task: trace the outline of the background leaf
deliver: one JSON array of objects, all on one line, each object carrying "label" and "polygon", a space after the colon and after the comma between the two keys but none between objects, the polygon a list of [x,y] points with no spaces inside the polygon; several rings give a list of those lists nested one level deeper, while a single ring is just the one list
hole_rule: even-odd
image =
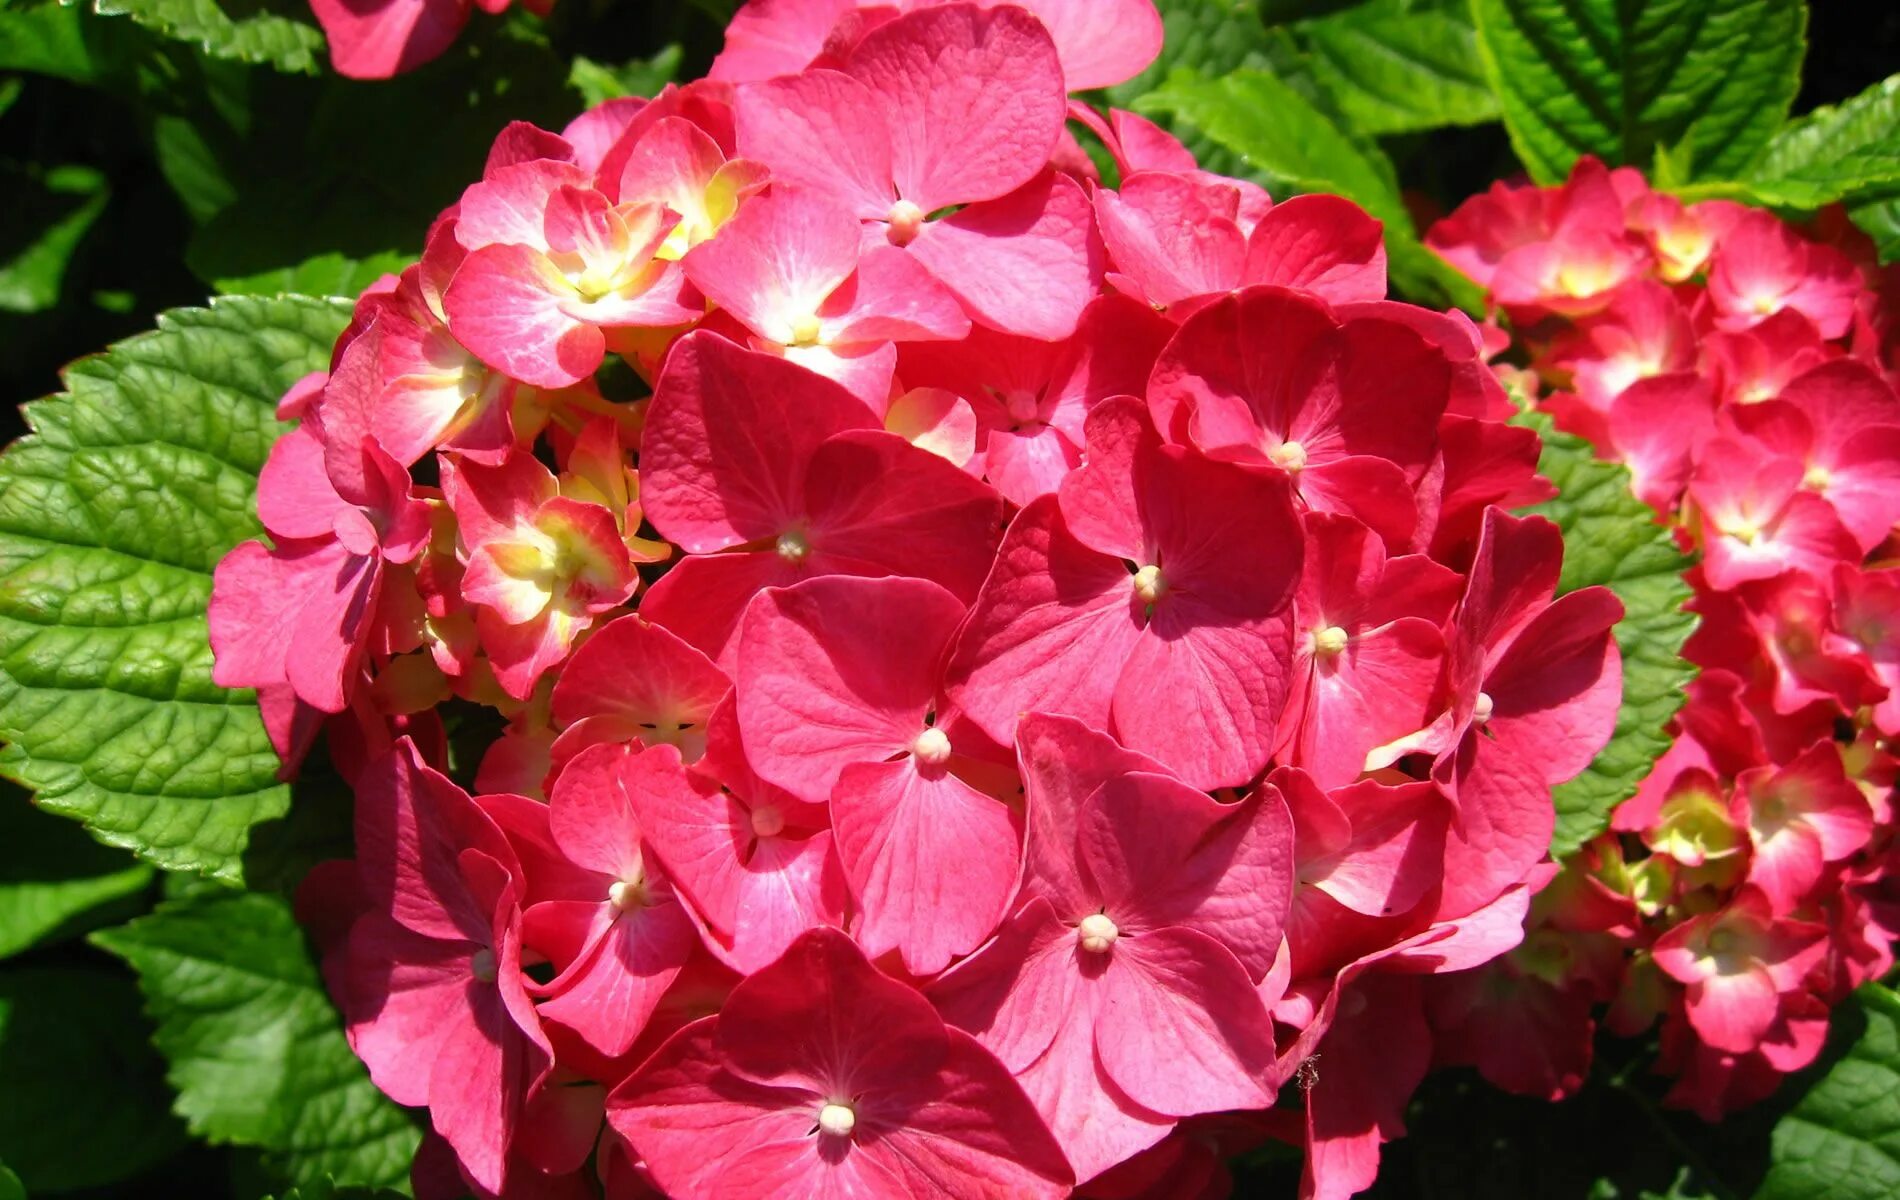
[{"label": "background leaf", "polygon": [[1478,53],[1475,29],[1467,12],[1405,12],[1374,3],[1300,24],[1295,29],[1309,55],[1312,74],[1358,131],[1369,134],[1399,133],[1497,120],[1499,109]]},{"label": "background leaf", "polygon": [[1141,97],[1161,86],[1176,69],[1183,68],[1196,75],[1213,78],[1244,67],[1257,69],[1270,66],[1270,38],[1258,0],[1156,0],[1165,30],[1163,44],[1156,61],[1136,77],[1106,90],[1105,98],[1116,107],[1129,108]]},{"label": "background leaf", "polygon": [[193,44],[209,56],[271,65],[283,71],[307,72],[315,70],[319,53],[325,48],[324,38],[306,4],[288,0],[95,0],[95,10],[103,16],[124,16],[165,36]]},{"label": "background leaf", "polygon": [[576,56],[570,67],[569,84],[580,93],[586,105],[591,108],[611,99],[630,97],[650,98],[666,85],[676,79],[683,55],[683,47],[673,42],[650,58],[636,59],[617,66],[602,64],[584,56]]},{"label": "background leaf", "polygon": [[70,821],[40,811],[11,786],[0,786],[0,917],[0,959],[129,915],[142,903],[153,877],[152,869],[122,852],[95,842]]},{"label": "background leaf", "polygon": [[123,975],[77,968],[0,969],[0,1138],[0,1158],[31,1193],[73,1191],[128,1179],[165,1158],[184,1142],[184,1128],[167,1113],[161,1062],[146,1040],[150,1028],[139,1013],[137,991]]},{"label": "background leaf", "polygon": [[85,166],[69,165],[41,171],[0,164],[0,183],[12,196],[8,228],[0,232],[0,310],[37,313],[58,303],[68,264],[79,244],[102,213],[109,198],[109,188],[103,173]]},{"label": "background leaf", "polygon": [[1772,138],[1749,179],[1749,190],[1766,202],[1810,207],[1900,184],[1900,76],[1895,74],[1838,106],[1823,106],[1786,125]]},{"label": "background leaf", "polygon": [[1836,1016],[1837,1026],[1856,1003],[1865,1024],[1843,1057],[1834,1063],[1775,1127],[1772,1137],[1772,1165],[1754,1200],[1889,1200],[1900,1193],[1900,994],[1878,984],[1865,984]]},{"label": "background leaf", "polygon": [[1681,705],[1696,669],[1678,656],[1682,645],[1694,628],[1697,618],[1681,609],[1693,593],[1680,574],[1690,565],[1648,506],[1631,493],[1628,469],[1596,459],[1586,441],[1554,430],[1547,415],[1530,413],[1519,420],[1537,429],[1544,442],[1538,470],[1559,488],[1558,497],[1525,511],[1548,517],[1563,529],[1565,550],[1559,594],[1594,585],[1608,585],[1623,602],[1627,613],[1614,632],[1623,657],[1624,691],[1612,739],[1581,775],[1553,790],[1558,816],[1552,853],[1562,858],[1605,829],[1614,806],[1632,795],[1672,740],[1662,730]]},{"label": "background leaf", "polygon": [[350,1049],[287,900],[270,894],[225,892],[165,902],[147,917],[91,935],[94,943],[125,959],[138,976],[147,1011],[157,1026],[154,1042],[168,1063],[167,1077],[178,1093],[175,1108],[194,1134],[210,1141],[260,1147],[285,1178],[300,1185],[395,1186],[404,1183],[421,1133],[407,1113],[379,1093]]},{"label": "background leaf", "polygon": [[1682,147],[1693,177],[1733,177],[1744,171],[1784,119],[1798,87],[1806,6],[1796,0],[1472,0],[1480,50],[1514,146],[1533,178],[1546,184],[1561,181],[1579,156],[1592,153],[1610,163],[1648,166],[1657,147]]},{"label": "background leaf", "polygon": [[237,878],[251,824],[285,812],[289,790],[276,781],[277,761],[251,696],[214,687],[204,617],[213,567],[227,549],[260,531],[251,507],[256,474],[281,427],[273,415],[276,399],[303,374],[324,367],[350,309],[343,302],[289,297],[226,299],[209,308],[161,315],[158,329],[75,365],[66,372],[67,393],[27,407],[33,434],[0,454],[0,738],[0,771],[35,790],[42,808],[83,820],[97,837],[167,867]]}]

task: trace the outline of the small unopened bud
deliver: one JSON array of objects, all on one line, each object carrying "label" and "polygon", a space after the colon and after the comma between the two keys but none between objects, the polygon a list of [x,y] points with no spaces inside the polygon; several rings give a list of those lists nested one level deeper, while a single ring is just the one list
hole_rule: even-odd
[{"label": "small unopened bud", "polygon": [[912,753],[919,762],[929,765],[936,766],[943,764],[952,754],[951,742],[941,729],[934,727],[927,727],[918,734],[912,745]]},{"label": "small unopened bud", "polygon": [[894,245],[903,246],[909,244],[921,230],[925,214],[917,204],[908,200],[898,200],[889,211],[887,218],[889,222],[888,240]]},{"label": "small unopened bud", "polygon": [[784,814],[774,805],[762,805],[750,812],[750,827],[755,836],[761,838],[775,837],[782,833],[786,824]]},{"label": "small unopened bud", "polygon": [[1487,693],[1480,691],[1475,699],[1472,714],[1472,721],[1475,725],[1482,726],[1488,722],[1494,712],[1494,701]]},{"label": "small unopened bud", "polygon": [[1133,577],[1133,588],[1137,597],[1142,603],[1151,605],[1157,602],[1166,592],[1166,583],[1157,565],[1147,565],[1140,568]]},{"label": "small unopened bud", "polygon": [[1083,950],[1097,954],[1108,952],[1118,937],[1118,929],[1114,922],[1103,913],[1095,913],[1084,917],[1077,928],[1079,942]]},{"label": "small unopened bud", "polygon": [[470,961],[470,971],[474,978],[484,983],[496,981],[498,975],[498,968],[496,959],[492,950],[485,948],[476,951]]},{"label": "small unopened bud", "polygon": [[1314,650],[1317,655],[1330,658],[1343,652],[1349,641],[1349,635],[1343,628],[1335,625],[1320,629],[1314,635]]},{"label": "small unopened bud", "polygon": [[1307,464],[1307,453],[1302,444],[1297,441],[1288,441],[1272,449],[1268,455],[1270,462],[1290,472],[1301,471]]},{"label": "small unopened bud", "polygon": [[835,1137],[849,1137],[855,1128],[855,1111],[849,1104],[829,1102],[820,1109],[817,1120],[818,1126],[823,1133]]},{"label": "small unopened bud", "polygon": [[794,319],[791,325],[792,345],[803,347],[817,344],[822,331],[821,323],[815,315],[807,314]]}]

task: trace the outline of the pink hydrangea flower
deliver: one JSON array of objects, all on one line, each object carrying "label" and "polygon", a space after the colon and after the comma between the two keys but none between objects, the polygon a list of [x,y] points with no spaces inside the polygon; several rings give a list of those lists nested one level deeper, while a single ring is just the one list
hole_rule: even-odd
[{"label": "pink hydrangea flower", "polygon": [[646,1169],[666,1193],[687,1200],[735,1195],[903,1195],[1060,1197],[1074,1181],[1055,1141],[1002,1065],[969,1035],[948,1026],[914,990],[877,972],[844,934],[823,928],[803,935],[777,962],[752,974],[734,990],[718,1014],[686,1027],[612,1093],[608,1119],[641,1155]]}]

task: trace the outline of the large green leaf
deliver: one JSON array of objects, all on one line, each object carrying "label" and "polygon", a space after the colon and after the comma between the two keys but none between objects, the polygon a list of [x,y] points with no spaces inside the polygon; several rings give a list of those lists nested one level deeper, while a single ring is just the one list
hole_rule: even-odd
[{"label": "large green leaf", "polygon": [[1900,75],[1894,75],[1837,106],[1822,107],[1787,125],[1773,137],[1748,179],[1748,189],[1767,202],[1811,208],[1846,197],[1900,184]]},{"label": "large green leaf", "polygon": [[1106,90],[1106,98],[1116,107],[1131,108],[1139,98],[1161,86],[1178,67],[1197,75],[1215,77],[1245,67],[1262,68],[1270,63],[1270,38],[1260,10],[1259,0],[1157,0],[1165,31],[1162,48],[1155,62],[1138,76]]},{"label": "large green leaf", "polygon": [[300,376],[323,367],[349,312],[343,301],[242,297],[160,316],[159,327],[67,369],[67,393],[25,407],[32,434],[0,453],[0,739],[0,771],[35,790],[42,808],[82,820],[101,841],[127,847],[158,865],[237,878],[251,825],[284,813],[289,800],[252,696],[214,687],[204,619],[214,565],[231,546],[259,532],[251,505],[255,477],[280,429],[274,403]]},{"label": "large green leaf", "polygon": [[1333,192],[1353,200],[1383,222],[1392,274],[1398,290],[1417,298],[1474,307],[1478,296],[1475,284],[1419,244],[1412,221],[1402,201],[1392,164],[1378,148],[1358,141],[1326,113],[1275,74],[1246,67],[1218,77],[1205,77],[1177,68],[1164,85],[1136,102],[1140,112],[1167,114],[1237,154],[1249,166],[1299,192]]},{"label": "large green leaf", "polygon": [[1611,163],[1648,166],[1657,148],[1674,148],[1693,178],[1739,176],[1784,120],[1796,91],[1804,43],[1805,5],[1793,0],[1472,0],[1481,53],[1514,146],[1534,178],[1545,184],[1563,179],[1578,156],[1591,153]]},{"label": "large green leaf", "polygon": [[1680,649],[1697,622],[1681,607],[1693,594],[1681,574],[1690,565],[1649,507],[1631,493],[1628,469],[1595,458],[1587,441],[1553,430],[1547,415],[1527,414],[1522,421],[1538,429],[1545,442],[1538,469],[1560,489],[1557,497],[1529,510],[1554,520],[1564,532],[1565,551],[1559,593],[1595,585],[1609,586],[1621,599],[1627,612],[1614,631],[1623,659],[1623,694],[1613,738],[1582,774],[1553,791],[1558,816],[1552,851],[1561,858],[1606,829],[1612,809],[1633,794],[1671,741],[1662,730],[1681,705],[1695,669],[1680,657]]},{"label": "large green leaf", "polygon": [[0,959],[111,920],[122,920],[137,911],[153,875],[151,868],[110,847],[100,845],[71,822],[39,811],[10,784],[0,791],[0,893]]},{"label": "large green leaf", "polygon": [[1864,1020],[1864,1027],[1849,1049],[1776,1125],[1772,1137],[1772,1165],[1754,1200],[1889,1200],[1900,1193],[1900,993],[1870,982],[1855,994],[1856,1005],[1845,1005],[1835,1013],[1835,1021]]},{"label": "large green leaf", "polygon": [[102,1186],[133,1177],[169,1156],[184,1143],[184,1130],[169,1112],[161,1062],[146,1040],[149,1028],[139,1013],[137,992],[123,975],[93,969],[0,969],[0,1159],[32,1193],[62,1192]]},{"label": "large green leaf", "polygon": [[1300,25],[1297,30],[1309,54],[1311,71],[1352,124],[1360,133],[1385,134],[1487,122],[1499,117],[1497,102],[1484,73],[1470,16],[1462,12],[1403,12],[1374,6],[1351,9]]},{"label": "large green leaf", "polygon": [[272,65],[283,71],[307,72],[316,69],[316,55],[326,44],[306,5],[286,0],[95,0],[95,11],[106,16],[124,16],[164,36],[193,44],[209,56]]},{"label": "large green leaf", "polygon": [[336,296],[355,296],[385,274],[400,273],[416,256],[399,251],[370,251],[359,258],[335,251],[324,252],[287,266],[259,271],[246,275],[214,276],[212,282],[219,292],[230,295],[269,295],[282,294]]},{"label": "large green leaf", "polygon": [[421,1134],[406,1112],[381,1095],[351,1051],[287,901],[272,894],[225,892],[166,902],[150,915],[91,936],[95,943],[126,960],[137,974],[147,1012],[157,1026],[154,1042],[168,1063],[167,1079],[178,1092],[175,1108],[194,1134],[215,1143],[259,1147],[288,1181],[302,1186],[393,1187],[403,1184]]}]

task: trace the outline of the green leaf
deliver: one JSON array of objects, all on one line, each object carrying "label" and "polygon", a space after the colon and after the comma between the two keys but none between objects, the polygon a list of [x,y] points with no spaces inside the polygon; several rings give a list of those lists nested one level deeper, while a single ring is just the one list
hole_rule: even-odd
[{"label": "green leaf", "polygon": [[1855,203],[1848,210],[1851,220],[1874,240],[1881,261],[1886,264],[1900,257],[1900,194],[1884,194],[1879,197]]},{"label": "green leaf", "polygon": [[275,295],[280,294],[347,297],[356,296],[384,274],[399,273],[414,260],[416,256],[399,251],[372,251],[359,259],[331,250],[318,254],[289,266],[259,271],[246,275],[214,276],[212,282],[219,292],[228,295]]},{"label": "green leaf", "polygon": [[1480,51],[1514,147],[1534,179],[1545,184],[1562,180],[1580,155],[1593,154],[1614,165],[1649,166],[1656,147],[1686,144],[1694,177],[1734,177],[1744,172],[1784,119],[1796,91],[1804,45],[1805,5],[1794,0],[1472,0]]},{"label": "green leaf", "polygon": [[1527,510],[1555,521],[1564,533],[1565,551],[1559,594],[1594,585],[1608,585],[1624,603],[1626,615],[1613,631],[1623,656],[1623,695],[1612,739],[1580,776],[1553,790],[1558,817],[1552,853],[1564,857],[1607,828],[1611,810],[1634,792],[1671,741],[1662,730],[1681,705],[1695,670],[1679,654],[1697,619],[1681,609],[1692,594],[1681,573],[1690,566],[1652,510],[1632,493],[1627,468],[1597,459],[1585,440],[1555,431],[1547,415],[1530,413],[1517,420],[1538,430],[1544,442],[1538,470],[1560,489],[1556,498]]},{"label": "green leaf", "polygon": [[58,304],[68,264],[82,240],[104,210],[111,194],[105,176],[94,168],[74,165],[31,171],[21,180],[13,168],[4,171],[12,198],[7,231],[0,234],[0,310],[19,313],[41,312]]},{"label": "green leaf", "polygon": [[17,1175],[4,1165],[0,1165],[0,1200],[27,1200],[27,1194]]},{"label": "green leaf", "polygon": [[152,880],[152,869],[119,851],[100,845],[69,821],[39,811],[12,787],[0,787],[0,846],[7,848],[0,856],[0,959],[132,914]]},{"label": "green leaf", "polygon": [[1900,1193],[1900,993],[1871,982],[1855,993],[1855,1003],[1835,1010],[1836,1027],[1846,1020],[1864,1021],[1864,1026],[1850,1048],[1775,1126],[1771,1142],[1772,1166],[1753,1200],[1889,1200]]},{"label": "green leaf", "polygon": [[1784,127],[1770,142],[1747,182],[1750,191],[1765,202],[1813,208],[1873,189],[1900,184],[1900,75],[1892,76],[1838,106],[1820,107]]},{"label": "green leaf", "polygon": [[0,772],[35,790],[42,808],[84,821],[95,837],[165,867],[237,878],[251,825],[285,813],[289,790],[275,779],[278,763],[251,695],[213,686],[205,619],[213,567],[228,548],[260,531],[252,511],[255,476],[280,430],[273,405],[292,382],[325,365],[350,308],[341,301],[244,297],[162,315],[157,328],[67,369],[68,393],[25,406],[32,433],[0,454],[0,739]]},{"label": "green leaf", "polygon": [[1388,134],[1495,121],[1499,109],[1479,59],[1474,28],[1466,13],[1384,11],[1373,7],[1353,9],[1299,25],[1297,30],[1311,57],[1311,71],[1355,129],[1364,134]]},{"label": "green leaf", "polygon": [[185,248],[185,262],[202,281],[222,291],[298,289],[310,295],[318,282],[341,287],[383,267],[418,258],[429,223],[479,174],[494,137],[511,120],[520,119],[558,130],[579,110],[578,95],[566,85],[568,65],[546,47],[515,35],[513,23],[482,19],[442,57],[398,78],[369,85],[329,77],[320,81],[255,71],[251,111],[241,128],[212,147],[216,166],[235,197],[206,217]]},{"label": "green leaf", "polygon": [[282,0],[146,0],[95,0],[95,11],[106,16],[126,16],[138,24],[164,36],[196,45],[212,57],[271,65],[285,72],[314,72],[317,52],[325,46],[323,35],[310,16],[307,6]]},{"label": "green leaf", "polygon": [[667,45],[650,58],[633,60],[618,66],[603,64],[582,56],[576,56],[570,69],[569,84],[581,94],[587,106],[591,108],[611,99],[631,97],[650,98],[677,77],[683,54],[682,46],[676,43]]},{"label": "green leaf", "polygon": [[184,1143],[184,1130],[168,1111],[161,1062],[146,1040],[148,1031],[131,981],[116,973],[68,968],[0,970],[0,1129],[0,1158],[32,1192],[60,1192],[102,1186],[135,1176],[169,1156]]},{"label": "green leaf", "polygon": [[371,1189],[351,1187],[338,1188],[326,1180],[301,1187],[294,1187],[269,1200],[397,1200],[403,1193],[387,1189]]},{"label": "green leaf", "polygon": [[1270,37],[1257,0],[1157,0],[1164,26],[1163,46],[1154,64],[1132,79],[1106,90],[1106,99],[1116,107],[1130,108],[1143,96],[1163,85],[1178,67],[1200,76],[1215,77],[1243,68],[1263,68],[1270,65]]},{"label": "green leaf", "polygon": [[147,1012],[158,1028],[153,1041],[168,1063],[167,1078],[178,1093],[175,1109],[195,1135],[215,1143],[259,1147],[288,1181],[307,1187],[332,1182],[345,1187],[395,1187],[404,1181],[421,1134],[407,1113],[379,1093],[350,1049],[287,900],[270,894],[229,892],[166,902],[150,915],[92,935],[94,943],[126,960],[138,976]]}]

